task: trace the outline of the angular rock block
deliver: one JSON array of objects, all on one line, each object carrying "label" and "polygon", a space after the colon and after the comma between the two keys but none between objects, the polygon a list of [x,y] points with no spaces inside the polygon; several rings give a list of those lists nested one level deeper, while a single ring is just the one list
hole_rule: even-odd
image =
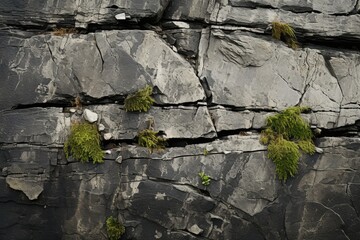
[{"label": "angular rock block", "polygon": [[152,31],[124,30],[122,31],[109,31],[80,35],[72,34],[63,36],[37,35],[23,39],[3,33],[2,49],[4,58],[3,63],[0,67],[0,72],[7,77],[1,80],[2,85],[0,99],[0,109],[6,109],[19,105],[38,103],[54,102],[75,97],[82,94],[95,99],[114,96],[125,96],[147,85],[153,86],[156,97],[158,103],[167,103],[176,104],[200,101],[205,98],[204,91],[194,70],[190,64],[171,49],[164,41]]},{"label": "angular rock block", "polygon": [[[301,49],[294,51],[280,42],[271,41],[267,38],[258,37],[239,31],[235,31],[228,34],[220,30],[212,30],[210,36],[205,58],[201,59],[199,71],[201,75],[207,82],[212,94],[213,102],[220,105],[263,109],[282,109],[299,104],[310,107],[315,111],[339,112],[344,96],[349,93],[352,101],[358,101],[357,94],[348,88],[343,91],[339,81],[342,78],[332,72],[341,72],[340,66],[333,65],[336,70],[330,69],[324,56],[321,51],[314,49]],[[348,74],[346,80],[357,86],[358,79]],[[356,66],[358,60],[354,57],[339,57],[345,59]],[[357,68],[351,68],[351,71],[357,72]]]}]

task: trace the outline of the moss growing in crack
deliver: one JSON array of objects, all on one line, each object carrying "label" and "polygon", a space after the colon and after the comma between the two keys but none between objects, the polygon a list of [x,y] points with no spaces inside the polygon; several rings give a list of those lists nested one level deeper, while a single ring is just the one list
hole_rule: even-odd
[{"label": "moss growing in crack", "polygon": [[208,186],[209,185],[211,180],[209,175],[207,175],[203,172],[201,172],[200,171],[199,176],[201,179],[201,181],[204,186]]},{"label": "moss growing in crack", "polygon": [[142,130],[138,135],[138,144],[141,146],[148,148],[151,154],[154,150],[157,150],[164,149],[166,145],[166,139],[162,138],[163,137],[158,136],[158,132],[156,132],[151,129],[144,129],[146,130]]},{"label": "moss growing in crack", "polygon": [[312,141],[313,134],[308,123],[301,117],[301,113],[309,110],[309,108],[303,107],[290,107],[282,112],[273,116],[267,117],[267,126],[265,130],[263,130],[260,140],[262,144],[268,145],[268,157],[274,161],[276,168],[276,172],[280,180],[286,181],[289,176],[293,176],[297,173],[298,167],[298,161],[301,155],[300,150],[309,154],[313,154],[315,151],[315,146]]},{"label": "moss growing in crack", "polygon": [[285,23],[275,21],[273,22],[272,23],[272,37],[278,40],[281,40],[285,42],[290,48],[295,49],[298,47],[298,44],[294,29],[289,25]]},{"label": "moss growing in crack", "polygon": [[88,123],[76,123],[71,126],[71,132],[67,140],[64,145],[64,149],[67,159],[70,155],[74,157],[73,158],[82,162],[87,162],[91,159],[95,163],[102,163],[104,154],[100,146],[100,135],[97,129],[96,125]]},{"label": "moss growing in crack", "polygon": [[108,236],[110,240],[116,240],[120,239],[120,238],[125,232],[125,228],[118,220],[111,216],[112,217],[107,218],[106,223],[106,228]]},{"label": "moss growing in crack", "polygon": [[124,107],[126,111],[135,112],[147,112],[153,104],[155,101],[151,96],[153,88],[149,86],[144,87],[146,88],[141,89],[135,93],[133,94],[128,95],[125,101]]}]

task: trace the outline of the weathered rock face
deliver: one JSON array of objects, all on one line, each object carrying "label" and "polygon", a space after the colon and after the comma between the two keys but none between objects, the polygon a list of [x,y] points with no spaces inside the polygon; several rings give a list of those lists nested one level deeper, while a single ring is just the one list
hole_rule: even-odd
[{"label": "weathered rock face", "polygon": [[[280,239],[297,240],[360,239],[360,139],[359,134],[360,90],[360,17],[358,0],[345,1],[193,0],[130,1],[126,0],[99,1],[4,1],[0,2],[0,72],[1,76],[0,101],[0,217],[0,239],[107,239],[105,221],[110,216],[117,218],[127,229],[122,239]],[[302,115],[318,135],[315,141],[319,153],[300,158],[298,174],[284,183],[277,178],[273,162],[267,158],[266,146],[259,143],[259,136],[268,116],[294,105],[309,106],[312,110]],[[81,163],[71,157],[65,158],[63,146],[70,132],[70,125],[85,119],[98,125],[101,132],[102,147],[105,153],[103,164]],[[125,97],[148,85],[152,86],[155,103],[148,112],[126,112],[124,106]],[[294,50],[281,41],[274,40],[267,28],[272,21],[281,21],[294,26],[300,47]],[[166,150],[150,152],[137,144],[137,134],[145,128],[152,128],[168,139]],[[201,171],[210,177],[210,185],[203,185],[199,175]],[[56,28],[77,28],[56,35],[49,30]]]}]

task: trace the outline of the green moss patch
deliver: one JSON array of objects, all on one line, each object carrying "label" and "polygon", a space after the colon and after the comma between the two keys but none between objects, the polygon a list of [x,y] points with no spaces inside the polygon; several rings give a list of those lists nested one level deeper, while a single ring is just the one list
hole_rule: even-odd
[{"label": "green moss patch", "polygon": [[163,137],[158,136],[158,132],[156,132],[150,129],[145,129],[140,132],[138,136],[138,144],[141,146],[148,148],[150,152],[153,152],[155,150],[164,149],[166,145],[166,139],[162,138]]},{"label": "green moss patch", "polygon": [[283,41],[291,48],[296,49],[298,46],[298,44],[294,29],[289,25],[285,23],[274,21],[276,22],[272,22],[272,37],[278,40],[282,40]]},{"label": "green moss patch", "polygon": [[144,87],[146,88],[141,89],[135,93],[133,94],[128,95],[125,101],[124,107],[126,111],[135,112],[147,112],[153,104],[155,101],[151,96],[153,89],[149,86]]},{"label": "green moss patch", "polygon": [[73,158],[82,162],[87,162],[91,159],[95,163],[102,163],[104,154],[100,146],[100,135],[95,124],[85,123],[76,123],[71,126],[71,132],[67,140],[64,145],[64,149],[67,159],[71,155]]},{"label": "green moss patch", "polygon": [[120,239],[120,238],[125,232],[125,228],[118,220],[111,216],[112,217],[107,218],[106,223],[106,228],[108,236],[110,240],[116,240]]},{"label": "green moss patch", "polygon": [[301,107],[290,107],[282,112],[273,116],[267,117],[267,124],[266,128],[262,133],[260,140],[262,144],[268,145],[268,157],[276,164],[276,172],[280,180],[286,181],[289,176],[293,177],[298,172],[298,162],[301,155],[300,150],[306,153],[311,154],[315,153],[315,146],[312,140],[313,134],[308,123],[301,117],[301,113],[309,110],[309,108]]}]

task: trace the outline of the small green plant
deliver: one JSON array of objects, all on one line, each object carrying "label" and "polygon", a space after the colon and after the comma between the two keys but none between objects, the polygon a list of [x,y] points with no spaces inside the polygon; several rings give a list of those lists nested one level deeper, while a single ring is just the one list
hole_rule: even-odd
[{"label": "small green plant", "polygon": [[203,152],[204,156],[207,156],[209,153],[210,152],[206,149],[205,148]]},{"label": "small green plant", "polygon": [[111,216],[107,218],[106,223],[106,228],[108,236],[110,240],[118,240],[125,232],[125,228],[118,220]]},{"label": "small green plant", "polygon": [[209,185],[211,180],[209,175],[207,175],[203,172],[201,172],[200,171],[199,176],[201,179],[201,181],[204,186],[208,186]]},{"label": "small green plant", "polygon": [[289,176],[293,177],[297,173],[298,167],[298,161],[301,155],[300,150],[306,153],[311,154],[315,153],[315,146],[312,141],[313,134],[308,123],[301,117],[301,113],[311,109],[304,107],[290,107],[282,112],[273,116],[268,117],[266,129],[262,131],[260,142],[268,146],[268,156],[275,164],[276,168],[276,172],[280,180],[286,181]]},{"label": "small green plant", "polygon": [[84,162],[88,162],[91,158],[94,163],[102,163],[104,154],[100,146],[100,135],[97,129],[96,125],[84,122],[86,123],[76,123],[71,126],[71,132],[67,140],[64,144],[64,149],[67,159],[71,155],[77,160]]},{"label": "small green plant", "polygon": [[126,111],[135,112],[147,112],[153,104],[155,101],[151,96],[153,89],[149,86],[144,87],[146,88],[141,89],[135,93],[133,94],[128,95],[125,101],[124,107]]},{"label": "small green plant", "polygon": [[158,136],[158,132],[156,132],[151,129],[146,129],[141,131],[140,132],[138,135],[138,144],[141,146],[148,148],[151,154],[154,150],[164,149],[166,144],[166,139],[165,139],[162,137]]},{"label": "small green plant", "polygon": [[283,41],[291,48],[296,49],[298,46],[298,44],[294,29],[289,25],[285,23],[275,21],[273,22],[272,23],[272,37],[278,40],[282,40]]}]

